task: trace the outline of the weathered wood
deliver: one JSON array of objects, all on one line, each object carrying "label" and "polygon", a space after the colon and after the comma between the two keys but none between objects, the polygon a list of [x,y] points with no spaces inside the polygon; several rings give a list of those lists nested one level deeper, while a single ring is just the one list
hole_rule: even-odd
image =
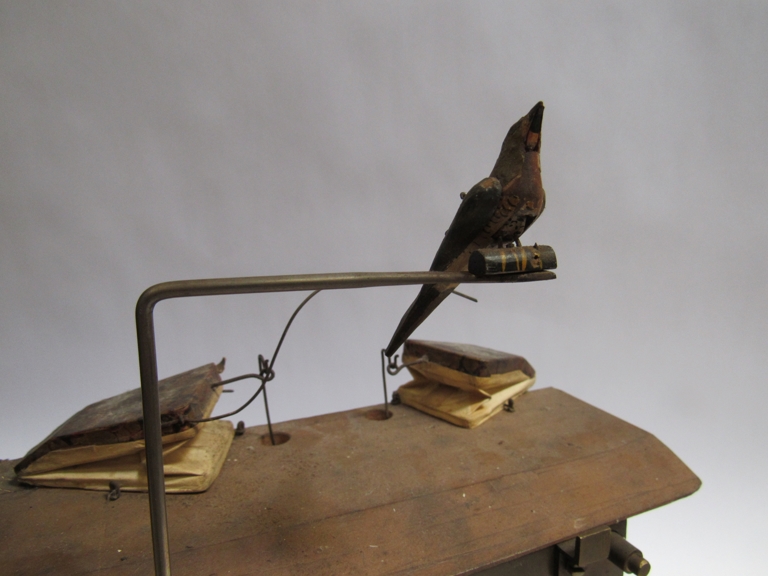
[{"label": "weathered wood", "polygon": [[[464,574],[487,568],[570,538],[594,526],[610,524],[688,495],[699,487],[700,481],[668,448],[649,434],[555,389],[542,389],[520,397],[514,413],[502,413],[474,431],[452,426],[404,406],[392,406],[393,418],[373,421],[363,409],[282,423],[275,430],[290,435],[290,441],[275,447],[260,442],[266,427],[252,427],[234,441],[221,475],[207,493],[167,497],[173,574],[208,576],[212,574],[407,574],[430,575]],[[149,575],[152,571],[147,495],[130,493],[111,503],[102,494],[58,489],[24,489],[9,483],[13,462],[0,462],[0,566],[10,575],[65,574]]]},{"label": "weathered wood", "polygon": [[481,393],[481,391],[469,391],[428,380],[416,379],[399,387],[397,392],[402,403],[413,407],[421,411],[456,425],[468,428],[474,428],[482,424],[492,417],[500,413],[505,403],[513,400],[526,392],[535,383],[535,379],[527,377],[518,371],[521,377],[517,383],[495,389],[492,393]]},{"label": "weathered wood", "polygon": [[[435,364],[473,376],[488,377],[520,370],[529,377],[535,377],[535,371],[524,357],[479,346],[468,344],[418,340],[406,340],[403,355],[403,363],[412,362],[426,355],[430,364]],[[413,367],[418,369],[418,365]]]},{"label": "weathered wood", "polygon": [[[18,473],[39,458],[52,451],[82,446],[112,444],[143,439],[141,390],[137,388],[89,405],[71,417],[28,453],[15,467]],[[206,417],[218,397],[210,386],[221,381],[219,374],[224,370],[224,361],[217,365],[212,363],[163,379],[158,383],[163,435],[175,434],[193,426],[185,423],[183,419],[196,420]]]}]

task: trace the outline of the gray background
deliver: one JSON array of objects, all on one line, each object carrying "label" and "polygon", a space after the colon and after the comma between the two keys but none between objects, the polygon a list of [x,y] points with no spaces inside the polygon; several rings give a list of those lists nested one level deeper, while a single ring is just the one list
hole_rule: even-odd
[{"label": "gray background", "polygon": [[[766,120],[768,116],[768,6],[764,3],[340,3],[70,3],[1,2],[0,7],[0,397],[0,458],[19,457],[77,409],[139,384],[133,313],[138,294],[154,283],[172,279],[342,271],[426,270],[464,190],[489,173],[508,127],[540,99],[545,101],[542,162],[548,209],[523,240],[554,245],[560,260],[557,281],[523,286],[464,286],[480,303],[450,297],[416,333],[417,337],[474,343],[525,355],[538,370],[538,387],[555,386],[650,431],[672,448],[705,482],[699,494],[632,521],[629,534],[652,561],[655,574],[746,574],[761,571],[766,537],[766,319]],[[415,286],[321,293],[298,317],[281,353],[270,397],[273,417],[280,421],[380,402],[379,352],[416,292]],[[161,302],[156,312],[161,377],[227,356],[229,376],[256,369],[256,354],[271,355],[281,328],[303,295],[285,294]],[[231,409],[248,394],[248,385],[220,402],[220,410]],[[243,413],[247,425],[264,422],[260,404]]]}]

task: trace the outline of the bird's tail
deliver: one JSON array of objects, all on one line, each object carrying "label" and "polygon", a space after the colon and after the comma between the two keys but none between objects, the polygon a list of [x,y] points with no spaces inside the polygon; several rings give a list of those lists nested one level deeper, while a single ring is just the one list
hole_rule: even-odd
[{"label": "bird's tail", "polygon": [[414,331],[453,290],[458,285],[434,284],[423,285],[415,300],[406,311],[392,337],[390,342],[385,351],[386,357],[391,357],[397,350]]}]

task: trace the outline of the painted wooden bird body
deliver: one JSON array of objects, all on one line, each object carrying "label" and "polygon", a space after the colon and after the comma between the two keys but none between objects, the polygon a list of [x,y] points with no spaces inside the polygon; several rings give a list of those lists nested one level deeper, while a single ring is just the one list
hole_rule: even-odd
[{"label": "painted wooden bird body", "polygon": [[[545,206],[545,193],[542,185],[539,156],[544,105],[540,101],[530,111],[511,127],[502,145],[501,152],[489,177],[482,180],[462,197],[462,202],[432,262],[430,271],[466,271],[470,255],[477,249],[493,246],[501,247],[520,242],[519,238],[541,214]],[[432,284],[424,286],[401,320],[385,352],[386,356],[391,357],[410,335],[455,288],[458,284]]]}]

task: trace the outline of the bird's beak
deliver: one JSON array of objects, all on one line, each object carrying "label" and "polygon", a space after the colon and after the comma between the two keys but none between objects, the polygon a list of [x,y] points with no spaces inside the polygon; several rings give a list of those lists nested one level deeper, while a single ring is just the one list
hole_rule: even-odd
[{"label": "bird's beak", "polygon": [[538,151],[540,147],[540,138],[544,107],[543,102],[538,102],[531,110],[528,114],[529,123],[529,127],[525,143],[527,151]]}]

